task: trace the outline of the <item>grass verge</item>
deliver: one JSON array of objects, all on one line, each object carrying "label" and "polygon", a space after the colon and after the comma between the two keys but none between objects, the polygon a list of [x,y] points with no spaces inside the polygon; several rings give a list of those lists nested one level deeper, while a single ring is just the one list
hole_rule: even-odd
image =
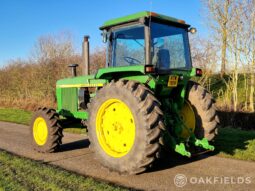
[{"label": "grass verge", "polygon": [[[216,150],[216,152],[219,156],[231,158],[245,160],[255,161],[255,131],[246,131],[238,129],[234,129],[229,127],[227,128],[223,128],[219,129],[219,134],[216,139],[214,143]],[[23,124],[28,125],[31,119],[32,113],[23,110],[13,109],[6,109],[0,108],[0,121],[6,121]],[[65,132],[78,133],[76,134],[86,133],[85,129],[78,125],[76,125],[71,128],[65,129]]]},{"label": "grass verge", "polygon": [[0,121],[3,121],[16,123],[21,124],[28,125],[30,121],[32,116],[32,112],[22,110],[18,109],[2,108],[0,108]]},{"label": "grass verge", "polygon": [[0,150],[0,190],[9,190],[13,191],[34,190],[42,191],[47,190],[57,191],[62,190],[81,190],[79,191],[88,190],[104,190],[113,191],[128,190],[123,188],[94,180],[94,179],[81,176],[53,166],[34,161],[11,154]]},{"label": "grass verge", "polygon": [[246,131],[238,129],[234,129],[229,127],[225,128],[223,128],[219,129],[219,135],[216,137],[214,145],[219,156],[244,160],[255,161],[255,131]]},{"label": "grass verge", "polygon": [[[11,122],[19,124],[28,125],[29,125],[33,114],[33,112],[23,110],[19,109],[5,108],[0,108],[0,121]],[[80,134],[86,134],[86,129],[79,124],[75,124],[67,126],[66,125],[66,129],[64,129],[64,133],[65,132]]]}]

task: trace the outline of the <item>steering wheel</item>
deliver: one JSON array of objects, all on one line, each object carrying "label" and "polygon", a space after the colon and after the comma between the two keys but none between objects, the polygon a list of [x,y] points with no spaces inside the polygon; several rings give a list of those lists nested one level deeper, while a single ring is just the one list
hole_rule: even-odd
[{"label": "steering wheel", "polygon": [[141,61],[138,60],[134,58],[130,57],[123,57],[125,61],[129,63],[131,65],[136,65],[141,64]]}]

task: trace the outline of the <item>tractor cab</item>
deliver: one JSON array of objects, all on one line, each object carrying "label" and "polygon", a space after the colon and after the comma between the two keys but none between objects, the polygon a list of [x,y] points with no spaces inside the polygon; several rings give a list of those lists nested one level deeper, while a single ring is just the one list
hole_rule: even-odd
[{"label": "tractor cab", "polygon": [[188,31],[195,32],[195,28],[190,28],[190,25],[185,24],[185,21],[154,13],[145,11],[136,14],[105,22],[103,26],[99,28],[103,31],[103,40],[107,45],[107,66],[110,67],[135,66],[142,65],[150,71],[161,73],[168,73],[174,69],[179,69],[190,70],[192,66],[191,61],[188,35]]}]

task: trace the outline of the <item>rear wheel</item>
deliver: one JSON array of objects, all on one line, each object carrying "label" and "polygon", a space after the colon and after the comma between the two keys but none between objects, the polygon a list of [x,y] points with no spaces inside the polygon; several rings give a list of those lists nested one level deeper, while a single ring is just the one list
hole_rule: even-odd
[{"label": "rear wheel", "polygon": [[54,152],[58,150],[62,140],[63,135],[62,132],[62,128],[59,123],[59,117],[55,110],[46,108],[39,108],[35,113],[32,119],[32,121],[30,127],[30,135],[32,139],[32,142],[33,148],[39,152]]},{"label": "rear wheel", "polygon": [[[189,117],[186,117],[186,123],[188,119],[190,125],[191,123],[191,127],[193,132],[194,131],[197,138],[202,139],[202,138],[206,138],[210,141],[214,139],[217,134],[217,127],[219,123],[219,120],[216,109],[215,102],[209,92],[207,91],[201,86],[197,83],[192,81],[189,81],[186,97],[187,101],[186,103],[187,111]],[[195,123],[193,121],[193,119],[195,119]]]},{"label": "rear wheel", "polygon": [[141,84],[131,81],[121,80],[117,82],[112,82],[101,89],[89,105],[89,110],[88,131],[91,147],[94,151],[97,159],[105,166],[110,169],[123,174],[136,174],[145,171],[154,162],[160,151],[159,139],[160,137],[161,128],[163,128],[163,118],[159,103],[151,91]]}]

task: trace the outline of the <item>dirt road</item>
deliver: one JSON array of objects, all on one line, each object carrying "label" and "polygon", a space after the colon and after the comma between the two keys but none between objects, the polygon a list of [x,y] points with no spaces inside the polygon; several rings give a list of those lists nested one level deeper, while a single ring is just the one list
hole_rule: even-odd
[{"label": "dirt road", "polygon": [[[0,148],[22,156],[47,163],[59,166],[65,169],[96,178],[101,179],[131,188],[149,190],[235,190],[255,190],[255,163],[243,161],[221,158],[215,156],[205,155],[192,159],[193,160],[167,156],[170,158],[159,163],[149,172],[134,176],[121,176],[114,172],[110,172],[93,159],[93,154],[88,147],[89,143],[86,137],[83,135],[70,134],[66,133],[63,142],[60,152],[51,154],[42,154],[34,152],[31,147],[29,137],[29,130],[27,126],[3,122],[0,122]],[[176,178],[177,185],[184,187],[176,187],[174,180],[175,176]],[[178,174],[185,175],[187,179],[183,176],[176,176]]]}]

